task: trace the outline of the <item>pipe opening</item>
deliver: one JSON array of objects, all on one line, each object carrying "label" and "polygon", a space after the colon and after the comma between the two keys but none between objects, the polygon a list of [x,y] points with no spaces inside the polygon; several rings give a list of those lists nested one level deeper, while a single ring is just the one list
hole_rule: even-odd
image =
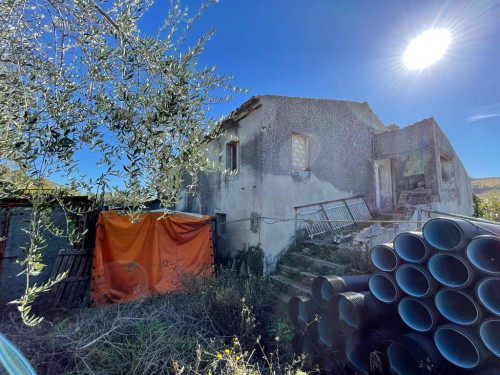
[{"label": "pipe opening", "polygon": [[329,296],[324,294],[326,290],[326,284],[330,285],[331,294],[333,294],[333,288],[326,278],[322,276],[317,276],[319,277],[314,278],[311,286],[312,296],[315,301],[319,306],[324,308],[328,300]]},{"label": "pipe opening", "polygon": [[440,283],[446,286],[453,287],[460,287],[469,284],[472,280],[472,270],[463,258],[450,254],[435,254],[430,258],[428,265],[429,270],[434,278]]},{"label": "pipe opening", "polygon": [[324,279],[321,285],[321,295],[322,301],[325,305],[328,302],[329,298],[335,294],[335,292],[334,288],[331,283],[328,280]]},{"label": "pipe opening", "polygon": [[428,255],[428,251],[422,239],[415,235],[411,233],[403,233],[396,237],[394,244],[394,248],[396,252],[400,257],[406,261],[418,263],[424,261]]},{"label": "pipe opening", "polygon": [[435,219],[427,222],[423,228],[423,234],[425,239],[434,247],[441,250],[453,250],[460,245],[463,239],[462,231],[460,229],[453,221],[446,219]]},{"label": "pipe opening", "polygon": [[369,353],[365,353],[362,347],[362,342],[355,339],[351,337],[349,337],[346,342],[346,354],[347,358],[357,369],[363,373],[368,373],[369,369],[368,362]]},{"label": "pipe opening", "polygon": [[479,365],[480,361],[480,355],[477,347],[471,340],[462,333],[451,327],[440,327],[435,332],[434,337],[434,341],[438,349],[443,356],[446,359],[453,364],[462,368],[471,369]]},{"label": "pipe opening", "polygon": [[387,350],[388,358],[390,365],[391,369],[395,372],[400,375],[420,375],[422,372],[422,364],[414,357],[410,351],[409,351],[402,345],[397,342],[392,342],[389,346]]},{"label": "pipe opening", "polygon": [[302,301],[301,300],[298,304],[298,319],[304,323],[309,323],[309,318],[308,305]]},{"label": "pipe opening", "polygon": [[500,320],[495,319],[491,319],[484,322],[480,327],[479,333],[482,340],[488,349],[494,354],[498,357],[500,357]]},{"label": "pipe opening", "polygon": [[370,255],[373,265],[377,268],[382,271],[391,272],[396,268],[398,264],[398,260],[396,255],[393,249],[385,245],[376,245],[371,251]]},{"label": "pipe opening", "polygon": [[407,297],[401,300],[398,306],[398,311],[400,316],[404,322],[406,324],[411,328],[417,331],[423,332],[427,332],[431,330],[435,323],[433,314],[425,304],[417,299]]},{"label": "pipe opening", "polygon": [[489,278],[480,282],[477,288],[477,295],[479,300],[483,305],[487,309],[492,313],[500,317],[500,278]]},{"label": "pipe opening", "polygon": [[357,328],[359,324],[359,316],[356,308],[353,303],[343,296],[339,301],[338,308],[339,314],[339,318],[345,322],[345,323],[354,328]]},{"label": "pipe opening", "polygon": [[318,337],[321,342],[327,346],[331,348],[332,347],[333,337],[334,331],[332,321],[325,315],[323,315],[320,319],[319,318],[317,330],[318,328]]},{"label": "pipe opening", "polygon": [[375,274],[370,277],[369,283],[369,288],[372,294],[378,299],[383,302],[390,303],[395,302],[397,298],[397,287],[394,283],[390,278],[383,274]]},{"label": "pipe opening", "polygon": [[477,323],[481,317],[480,309],[476,302],[467,294],[458,290],[442,289],[435,296],[435,305],[439,312],[447,319],[457,324],[466,325],[471,325]]},{"label": "pipe opening", "polygon": [[290,320],[295,327],[299,327],[303,325],[302,321],[299,317],[299,304],[302,298],[298,296],[294,296],[290,298],[290,299],[287,306],[287,312],[289,320]]},{"label": "pipe opening", "polygon": [[403,291],[412,296],[417,297],[422,297],[429,293],[431,286],[431,282],[428,277],[421,269],[411,265],[403,265],[397,270],[395,275],[396,281]]},{"label": "pipe opening", "polygon": [[486,236],[484,237],[477,237],[470,242],[466,252],[468,258],[475,267],[484,272],[495,275],[500,274],[500,238],[491,236],[491,237]]}]

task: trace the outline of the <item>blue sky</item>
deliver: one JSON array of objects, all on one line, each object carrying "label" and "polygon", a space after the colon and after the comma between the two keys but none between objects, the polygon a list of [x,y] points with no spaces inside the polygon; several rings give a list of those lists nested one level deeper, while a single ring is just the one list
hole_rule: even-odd
[{"label": "blue sky", "polygon": [[[253,90],[248,94],[240,94],[232,102],[217,109],[217,113],[228,113],[251,96],[267,94],[366,101],[385,124],[408,125],[427,117],[433,116],[449,138],[471,177],[500,176],[500,1],[420,1],[250,0],[223,0],[209,8],[193,30],[195,36],[213,27],[217,28],[215,35],[208,43],[200,62],[204,65],[218,65],[220,72],[235,75],[235,84]],[[419,72],[407,70],[402,63],[402,56],[408,43],[421,32],[432,27],[448,28],[453,39],[444,58],[432,66]],[[163,19],[168,1],[159,0],[143,22],[146,33]],[[200,1],[183,1],[195,10]]]}]

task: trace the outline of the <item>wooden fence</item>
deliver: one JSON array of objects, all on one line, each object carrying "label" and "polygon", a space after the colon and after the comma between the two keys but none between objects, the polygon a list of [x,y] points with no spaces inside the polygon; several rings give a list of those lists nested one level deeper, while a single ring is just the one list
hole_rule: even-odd
[{"label": "wooden fence", "polygon": [[90,282],[93,257],[93,249],[87,249],[81,250],[74,249],[70,250],[62,250],[60,251],[52,269],[50,279],[55,279],[58,274],[68,271],[67,277],[52,287],[45,302],[52,307],[56,307],[75,308],[84,306],[88,304],[90,300],[90,291],[89,286]]}]

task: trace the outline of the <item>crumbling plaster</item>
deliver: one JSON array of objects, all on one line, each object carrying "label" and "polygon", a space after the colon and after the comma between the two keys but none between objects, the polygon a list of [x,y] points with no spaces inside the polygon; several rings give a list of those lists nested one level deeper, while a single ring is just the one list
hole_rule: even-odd
[{"label": "crumbling plaster", "polygon": [[[466,181],[466,173],[446,138],[432,118],[401,129],[395,126],[385,127],[367,104],[335,100],[309,99],[274,96],[261,96],[251,98],[259,104],[237,121],[231,122],[227,129],[230,136],[212,141],[209,146],[218,161],[224,166],[226,161],[226,143],[234,138],[240,141],[240,156],[238,174],[227,176],[221,173],[200,174],[197,194],[193,197],[185,194],[184,200],[178,205],[177,209],[214,215],[218,213],[225,213],[227,222],[227,249],[233,254],[246,246],[261,244],[266,258],[267,271],[273,268],[277,256],[291,241],[295,233],[294,221],[279,221],[275,223],[272,219],[260,220],[258,233],[251,232],[249,221],[236,221],[250,218],[252,212],[276,219],[293,219],[295,215],[294,207],[323,201],[339,199],[360,195],[364,196],[370,208],[375,209],[376,177],[374,161],[384,159],[390,161],[394,206],[397,206],[398,192],[415,188],[420,181],[437,196],[440,192],[439,150],[447,151],[454,155],[456,175],[470,190],[470,182]],[[304,171],[294,171],[292,167],[292,133],[297,133],[308,137],[310,166]],[[461,204],[468,205],[466,188],[461,194]],[[449,202],[452,209],[456,202]]]},{"label": "crumbling plaster", "polygon": [[[186,197],[177,209],[210,214],[225,213],[227,222],[251,217],[253,211],[265,216],[283,219],[295,218],[294,206],[361,195],[373,197],[375,188],[372,165],[372,137],[374,132],[383,130],[384,126],[367,104],[346,101],[291,98],[276,96],[262,96],[258,99],[261,106],[229,129],[230,135],[240,141],[240,166],[237,174],[229,176],[221,174],[200,174],[197,198]],[[268,269],[274,266],[277,255],[290,243],[295,231],[294,222],[284,222],[273,224],[261,223],[259,233],[249,232],[249,222],[227,224],[228,248],[233,252],[240,250],[245,245],[256,245],[260,243],[265,253]],[[292,136],[294,132],[309,137],[309,152],[310,164],[307,171],[294,171],[292,167]],[[221,163],[225,164],[225,146],[229,139],[223,137],[211,144]]]},{"label": "crumbling plaster", "polygon": [[[470,179],[461,161],[443,132],[433,118],[429,118],[398,130],[388,131],[374,135],[374,159],[393,158],[393,175],[396,193],[395,202],[401,191],[415,189],[419,181],[423,181],[426,188],[431,189],[432,195],[436,197],[436,202],[433,203],[433,209],[469,215],[472,213],[472,196]],[[453,182],[443,185],[440,158],[440,153],[453,160]],[[406,175],[408,164],[421,154],[423,167],[422,173],[411,175]]]},{"label": "crumbling plaster", "polygon": [[453,168],[453,181],[451,187],[449,183],[444,186],[442,179],[438,178],[439,189],[440,193],[440,201],[433,204],[433,208],[440,211],[456,213],[466,215],[473,215],[472,189],[470,178],[463,164],[444,133],[434,120],[434,125],[436,148],[437,175],[442,176],[440,157],[439,155],[442,154],[452,158]]}]

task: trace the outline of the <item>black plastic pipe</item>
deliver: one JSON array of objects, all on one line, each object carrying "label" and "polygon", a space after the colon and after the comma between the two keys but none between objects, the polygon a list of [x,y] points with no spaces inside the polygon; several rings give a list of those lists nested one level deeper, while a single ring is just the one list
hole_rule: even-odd
[{"label": "black plastic pipe", "polygon": [[345,367],[345,362],[339,361],[338,361],[334,355],[330,354],[324,358],[323,368],[323,372],[329,375],[339,374],[343,372]]},{"label": "black plastic pipe", "polygon": [[[480,337],[482,341],[485,345],[495,356],[500,358],[500,319],[491,318],[486,320],[480,325],[479,330]],[[500,372],[500,366],[499,368],[499,374]]]},{"label": "black plastic pipe", "polygon": [[482,364],[489,354],[476,331],[469,328],[451,324],[446,324],[437,327],[433,336],[434,342],[437,348],[443,357],[454,365],[461,368],[470,370],[475,369]]},{"label": "black plastic pipe", "polygon": [[[377,330],[373,329],[368,330],[365,334],[358,336],[359,335],[349,336],[346,341],[346,356],[353,366],[360,372],[364,374],[385,372],[385,354],[387,347],[390,343],[390,339],[399,335],[401,326],[395,324],[395,326]],[[376,363],[383,365],[382,368],[373,368]],[[378,360],[374,360],[375,354]]]},{"label": "black plastic pipe", "polygon": [[466,253],[467,257],[474,267],[487,274],[498,276],[500,275],[500,237],[492,236],[480,236],[473,239],[467,247]]},{"label": "black plastic pipe", "polygon": [[339,331],[338,327],[338,323],[332,319],[331,319],[329,315],[325,313],[319,314],[319,319],[317,327],[318,333],[318,340],[323,344],[329,348],[332,348],[333,341],[335,336]]},{"label": "black plastic pipe", "polygon": [[497,375],[499,374],[500,364],[500,359],[494,359],[490,358],[479,368],[474,371],[474,375]]},{"label": "black plastic pipe", "polygon": [[345,361],[347,360],[346,351],[346,343],[348,336],[348,335],[340,333],[335,336],[332,343],[332,355],[339,361]]},{"label": "black plastic pipe", "polygon": [[399,259],[392,244],[388,243],[374,246],[371,250],[370,255],[371,260],[374,266],[381,271],[386,272],[390,272],[394,271],[399,264]]},{"label": "black plastic pipe", "polygon": [[488,234],[486,230],[479,228],[479,226],[489,228],[490,226],[482,223],[476,225],[460,219],[448,218],[435,218],[428,221],[424,224],[422,232],[425,239],[430,245],[439,250],[444,251],[456,251],[464,249],[472,238],[481,235]]},{"label": "black plastic pipe", "polygon": [[435,307],[431,298],[427,299],[420,299],[412,297],[405,297],[398,303],[398,313],[404,323],[414,330],[424,333],[431,332],[440,322],[442,320],[440,315]]},{"label": "black plastic pipe", "polygon": [[490,312],[500,318],[500,277],[490,277],[482,280],[477,284],[476,289],[476,294],[480,303]]},{"label": "black plastic pipe", "polygon": [[294,354],[296,357],[300,356],[300,355],[302,351],[302,337],[305,333],[303,331],[301,332],[296,332],[293,337],[291,341],[292,351],[293,349]]},{"label": "black plastic pipe", "polygon": [[335,294],[329,301],[329,312],[331,316],[338,316],[338,326],[341,331],[345,333],[353,333],[371,325],[370,324],[378,321],[382,319],[388,319],[396,315],[394,306],[383,303],[373,296],[371,292],[363,292],[359,293],[353,292]]},{"label": "black plastic pipe", "polygon": [[421,375],[433,373],[438,374],[442,373],[444,365],[444,361],[431,339],[424,335],[413,333],[409,333],[398,337],[387,347],[387,355],[390,367],[397,375]]},{"label": "black plastic pipe", "polygon": [[294,296],[290,298],[287,307],[287,313],[288,317],[292,324],[295,328],[300,329],[304,328],[306,324],[310,323],[318,313],[322,312],[323,310],[319,308],[316,304],[311,298],[304,296]]},{"label": "black plastic pipe", "polygon": [[369,374],[370,368],[370,354],[376,350],[376,343],[371,340],[362,339],[351,336],[347,338],[346,345],[346,353],[347,357],[350,362],[357,370],[363,374]]},{"label": "black plastic pipe", "polygon": [[402,233],[397,236],[394,241],[394,249],[400,258],[407,262],[414,263],[422,263],[426,261],[432,252],[432,248],[426,243],[424,239],[421,231],[411,231]]},{"label": "black plastic pipe", "polygon": [[421,298],[425,298],[431,296],[437,288],[437,283],[430,274],[424,267],[412,264],[403,264],[395,271],[395,279],[402,291],[411,296]]},{"label": "black plastic pipe", "polygon": [[[310,340],[310,342],[316,352],[322,355],[327,354],[331,352],[331,342],[333,339],[333,332],[331,338],[327,339],[324,331],[321,336],[319,329],[319,323],[321,320],[325,321],[328,317],[323,313],[318,316],[318,318],[309,323],[306,328],[306,332]],[[326,341],[330,340],[330,345],[325,344],[322,338]]]},{"label": "black plastic pipe", "polygon": [[300,351],[302,358],[301,364],[305,370],[310,370],[316,365],[321,362],[321,357],[315,349],[308,334],[303,334],[300,341],[300,346],[301,350]]},{"label": "black plastic pipe", "polygon": [[456,290],[447,288],[443,288],[437,292],[434,298],[436,308],[441,314],[444,317],[450,321],[457,324],[469,326],[478,324],[482,318],[482,312],[480,306],[471,295],[461,290]]},{"label": "black plastic pipe", "polygon": [[400,288],[395,281],[392,275],[388,273],[379,272],[372,275],[369,281],[369,288],[372,294],[380,301],[384,303],[388,303],[392,304],[397,302],[401,296],[401,292]]},{"label": "black plastic pipe", "polygon": [[312,286],[312,295],[313,299],[317,304],[319,306],[326,309],[328,304],[330,297],[337,293],[341,293],[351,291],[358,292],[368,290],[368,282],[371,275],[350,275],[348,276],[319,276],[313,279]]},{"label": "black plastic pipe", "polygon": [[452,288],[463,288],[467,287],[473,283],[475,279],[475,272],[473,268],[465,258],[453,253],[438,253],[431,256],[427,265],[430,272],[437,281],[444,286]]}]

